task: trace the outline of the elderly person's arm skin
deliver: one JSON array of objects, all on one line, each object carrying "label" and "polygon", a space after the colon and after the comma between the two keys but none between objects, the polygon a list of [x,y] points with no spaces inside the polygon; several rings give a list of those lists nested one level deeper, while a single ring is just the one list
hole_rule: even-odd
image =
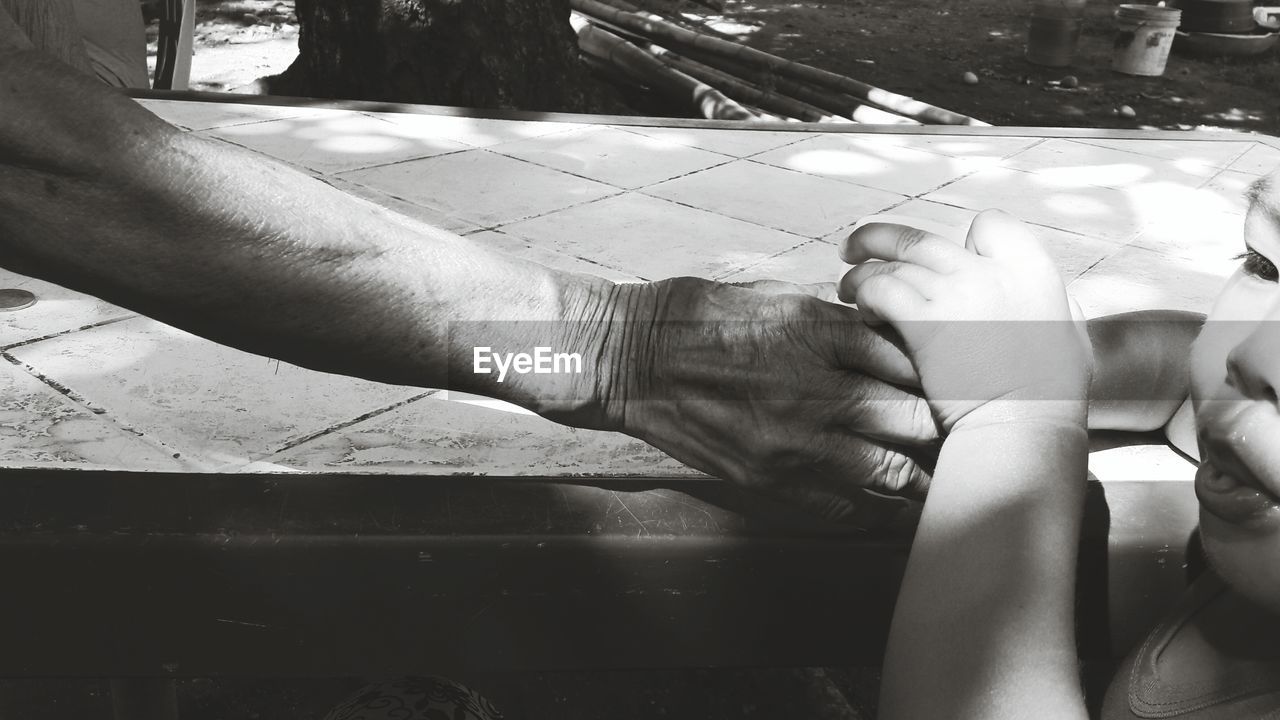
[{"label": "elderly person's arm skin", "polygon": [[[0,26],[9,25],[10,43],[27,42],[37,49],[62,61],[83,72],[90,73],[90,62],[83,43],[72,0],[0,0],[0,15],[8,14],[8,18],[0,19]],[[20,42],[13,30],[21,27],[24,37]],[[4,30],[0,28],[0,48],[4,47]],[[12,17],[13,23],[7,22]]]},{"label": "elderly person's arm skin", "polygon": [[[923,401],[872,375],[903,383],[914,382],[914,372],[900,350],[860,322],[856,311],[774,284],[789,294],[774,294],[691,278],[627,285],[550,269],[487,250],[472,241],[396,215],[274,162],[178,131],[128,99],[29,47],[0,12],[0,266],[87,292],[226,344],[309,367],[394,383],[457,389],[508,400],[564,424],[629,433],[704,471],[791,499],[827,517],[848,520],[862,505],[857,485],[911,493],[924,491],[928,473],[899,448],[934,449],[936,430]],[[584,355],[582,375],[509,374],[504,382],[472,372],[474,346],[490,346],[494,352],[529,352],[536,345]]]}]

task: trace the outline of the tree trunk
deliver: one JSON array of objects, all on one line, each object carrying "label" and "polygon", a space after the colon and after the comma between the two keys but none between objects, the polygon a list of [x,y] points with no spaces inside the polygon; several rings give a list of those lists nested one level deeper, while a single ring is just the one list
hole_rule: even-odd
[{"label": "tree trunk", "polygon": [[297,0],[296,11],[300,27],[298,59],[282,74],[261,82],[270,94],[461,106],[465,107],[546,111],[624,113],[626,109],[607,86],[593,77],[579,59],[576,40],[569,24],[568,0]]}]

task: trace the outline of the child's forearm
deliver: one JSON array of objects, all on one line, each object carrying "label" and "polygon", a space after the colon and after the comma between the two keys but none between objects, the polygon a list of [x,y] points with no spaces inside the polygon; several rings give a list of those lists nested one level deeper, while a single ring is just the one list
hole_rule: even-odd
[{"label": "child's forearm", "polygon": [[1083,428],[1072,423],[1012,423],[956,430],[944,445],[917,533],[895,613],[884,671],[881,718],[1086,718],[1078,677],[1073,629],[1073,603],[1076,560],[1085,487],[1087,438]]}]

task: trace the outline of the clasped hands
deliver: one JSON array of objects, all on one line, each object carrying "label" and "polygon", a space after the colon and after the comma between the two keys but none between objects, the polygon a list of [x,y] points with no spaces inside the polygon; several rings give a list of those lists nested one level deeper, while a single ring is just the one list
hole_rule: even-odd
[{"label": "clasped hands", "polygon": [[1026,227],[1003,213],[988,211],[974,220],[965,246],[907,226],[871,222],[855,230],[839,249],[844,260],[855,265],[838,284],[805,286],[773,281],[731,285],[685,277],[627,287],[643,329],[629,331],[625,350],[610,354],[596,375],[601,403],[591,422],[568,423],[626,432],[703,471],[787,501],[833,521],[864,522],[879,504],[878,494],[923,497],[942,437],[962,423],[1002,421],[1029,413],[1080,423],[1092,365],[1087,337],[1072,310],[1056,268]]}]

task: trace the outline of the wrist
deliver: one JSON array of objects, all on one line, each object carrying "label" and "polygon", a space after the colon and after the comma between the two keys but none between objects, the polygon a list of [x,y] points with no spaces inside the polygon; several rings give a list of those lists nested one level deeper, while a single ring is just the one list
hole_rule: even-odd
[{"label": "wrist", "polygon": [[684,386],[682,368],[695,367],[701,376],[721,365],[723,346],[717,338],[706,337],[705,330],[722,331],[722,324],[700,320],[706,316],[706,303],[716,304],[713,282],[693,277],[677,277],[654,282],[614,284],[602,302],[583,295],[570,302],[587,321],[574,324],[586,344],[593,348],[593,372],[592,391],[589,403],[558,414],[539,413],[558,422],[594,429],[619,431],[654,442],[653,431],[679,420],[675,403],[665,402],[673,388]]},{"label": "wrist", "polygon": [[1048,430],[1058,429],[1067,430],[1078,429],[1082,431],[1087,427],[1088,403],[1084,400],[1053,400],[1008,398],[986,402],[970,411],[954,423],[948,434],[952,435],[961,432],[990,427],[1036,427]]},{"label": "wrist", "polygon": [[638,379],[644,375],[653,346],[653,330],[662,293],[656,283],[616,283],[592,277],[585,282],[565,288],[563,304],[567,321],[561,324],[565,346],[583,348],[583,374],[569,395],[554,393],[543,396],[533,409],[541,416],[563,424],[590,429],[620,431],[625,429],[627,402],[635,396]]},{"label": "wrist", "polygon": [[958,428],[946,438],[935,469],[930,498],[941,488],[968,488],[989,497],[1024,497],[1025,492],[1052,503],[1056,501],[1040,492],[1046,487],[1068,488],[1083,487],[1087,477],[1088,433],[1081,423],[1041,417],[1037,418],[1007,418],[982,424],[974,424]]},{"label": "wrist", "polygon": [[623,430],[627,400],[646,355],[658,294],[650,283],[616,283],[596,277],[548,270],[541,295],[553,310],[536,320],[498,321],[468,324],[478,327],[469,331],[457,326],[451,333],[452,358],[449,387],[490,396],[522,406],[547,419],[570,426],[600,430]]}]

